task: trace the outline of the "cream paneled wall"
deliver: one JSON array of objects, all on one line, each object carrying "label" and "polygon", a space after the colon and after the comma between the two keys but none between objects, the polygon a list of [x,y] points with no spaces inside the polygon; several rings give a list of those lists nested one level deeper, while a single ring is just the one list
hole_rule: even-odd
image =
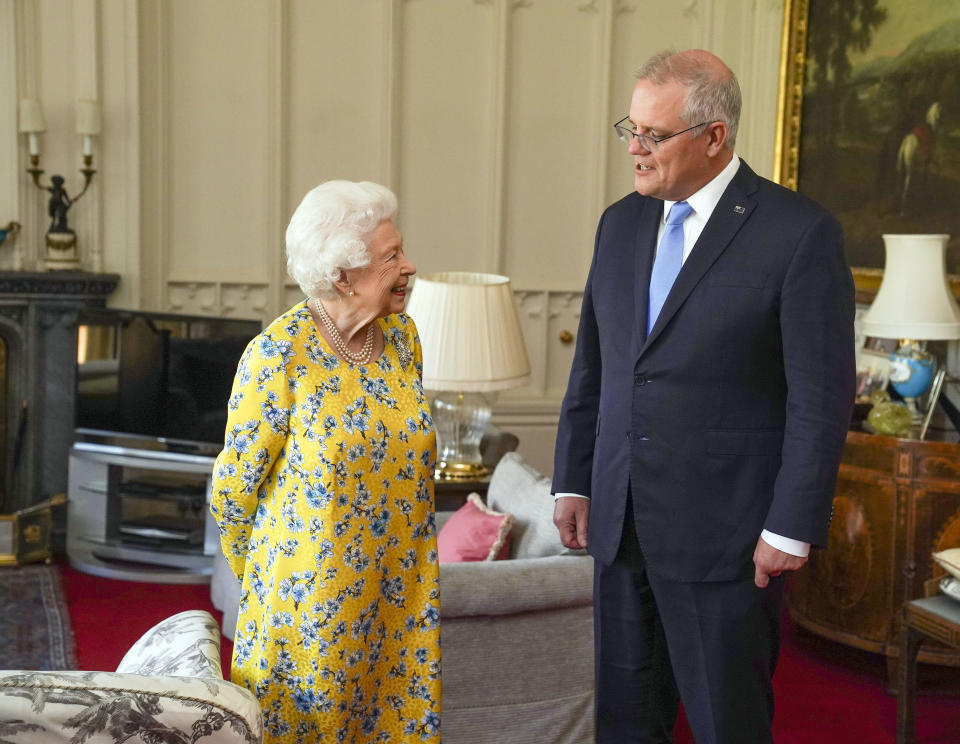
[{"label": "cream paneled wall", "polygon": [[270,319],[301,296],[284,271],[283,230],[301,195],[329,178],[370,179],[392,186],[401,200],[400,224],[411,257],[422,272],[451,269],[505,272],[512,280],[533,367],[531,386],[500,397],[495,420],[521,433],[522,447],[535,464],[548,471],[558,403],[566,381],[573,345],[559,340],[564,331],[575,335],[582,289],[600,210],[632,187],[631,165],[610,125],[627,111],[635,66],[658,48],[700,46],[716,52],[738,72],[746,101],[737,150],[763,175],[772,171],[782,0],[684,0],[671,4],[641,0],[0,0],[0,184],[0,223],[16,218],[25,226],[16,244],[0,246],[0,268],[35,269],[42,258],[46,199],[28,182],[25,143],[16,134],[15,100],[27,96],[41,99],[47,119],[42,167],[66,175],[68,189],[77,185],[80,140],[73,132],[74,100],[95,97],[103,103],[103,133],[97,144],[94,185],[70,213],[87,269],[123,275],[113,305]]}]

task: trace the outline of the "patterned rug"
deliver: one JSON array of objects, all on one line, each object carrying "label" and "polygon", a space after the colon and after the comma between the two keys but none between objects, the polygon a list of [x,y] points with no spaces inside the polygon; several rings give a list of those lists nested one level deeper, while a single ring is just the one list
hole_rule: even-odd
[{"label": "patterned rug", "polygon": [[56,566],[33,565],[21,567],[0,567],[0,666],[5,669],[40,670],[72,670],[76,665],[74,642],[68,611],[61,585],[59,572]]}]

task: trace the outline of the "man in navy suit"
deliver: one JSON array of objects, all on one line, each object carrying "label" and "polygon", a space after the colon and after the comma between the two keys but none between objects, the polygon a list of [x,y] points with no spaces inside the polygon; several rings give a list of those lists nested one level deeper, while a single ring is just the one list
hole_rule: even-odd
[{"label": "man in navy suit", "polygon": [[554,474],[555,521],[565,546],[587,549],[595,559],[596,714],[598,743],[670,742],[680,701],[698,744],[772,742],[772,678],[778,654],[782,573],[802,567],[811,546],[826,544],[834,488],[854,396],[854,289],[838,222],[816,203],[756,175],[733,151],[741,104],[737,79],[722,61],[703,50],[657,54],[639,70],[628,116],[616,125],[634,161],[635,191],[608,208],[601,218],[584,294],[576,349],[559,424]]}]

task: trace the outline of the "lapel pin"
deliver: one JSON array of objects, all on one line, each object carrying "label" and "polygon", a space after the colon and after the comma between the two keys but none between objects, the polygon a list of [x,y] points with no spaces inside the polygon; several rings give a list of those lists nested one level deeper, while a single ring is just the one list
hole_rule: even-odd
[{"label": "lapel pin", "polygon": [[745,213],[745,209],[743,206],[737,205],[734,207],[734,211],[739,214],[741,214]]}]

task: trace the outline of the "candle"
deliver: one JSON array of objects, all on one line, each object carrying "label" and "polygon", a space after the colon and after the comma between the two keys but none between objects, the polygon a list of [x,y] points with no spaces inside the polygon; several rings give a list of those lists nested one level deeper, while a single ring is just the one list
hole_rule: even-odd
[{"label": "candle", "polygon": [[30,156],[35,156],[39,155],[39,148],[38,135],[34,132],[28,132],[28,147]]}]

